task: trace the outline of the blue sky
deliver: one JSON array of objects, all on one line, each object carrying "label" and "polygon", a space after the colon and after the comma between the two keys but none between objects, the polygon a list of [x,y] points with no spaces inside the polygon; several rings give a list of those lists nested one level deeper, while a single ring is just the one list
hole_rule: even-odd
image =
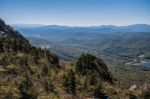
[{"label": "blue sky", "polygon": [[22,23],[35,24],[54,24],[61,25],[80,26],[103,25],[118,25],[141,24],[150,24],[150,0],[0,0],[0,18],[4,19],[8,24]]}]

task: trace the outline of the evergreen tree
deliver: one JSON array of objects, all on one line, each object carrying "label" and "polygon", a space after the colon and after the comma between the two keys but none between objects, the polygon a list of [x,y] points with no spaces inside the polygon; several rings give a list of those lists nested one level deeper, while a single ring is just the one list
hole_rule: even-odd
[{"label": "evergreen tree", "polygon": [[74,94],[76,90],[76,81],[75,74],[73,70],[71,70],[67,73],[68,74],[64,76],[64,80],[63,84],[64,90],[65,90],[69,93],[70,93]]}]

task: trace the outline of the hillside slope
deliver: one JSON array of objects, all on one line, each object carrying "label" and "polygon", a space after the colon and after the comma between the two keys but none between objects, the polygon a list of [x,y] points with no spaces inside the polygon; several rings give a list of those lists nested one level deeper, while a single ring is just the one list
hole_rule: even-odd
[{"label": "hillside slope", "polygon": [[41,96],[45,96],[45,95],[49,96],[48,91],[53,89],[48,88],[50,87],[48,86],[53,86],[52,79],[48,76],[50,75],[58,69],[59,69],[59,61],[58,57],[46,50],[43,50],[39,48],[34,47],[29,43],[27,39],[26,39],[18,32],[14,30],[10,27],[7,25],[5,25],[4,21],[0,20],[0,31],[2,35],[1,34],[0,41],[0,79],[1,77],[0,84],[0,98],[3,99],[19,99],[17,98],[24,99],[35,99]]},{"label": "hillside slope", "polygon": [[[3,99],[33,99],[40,98],[38,99],[45,98],[43,99],[58,98],[69,99],[74,97],[78,98],[77,97],[82,99],[88,97],[105,97],[106,92],[104,92],[100,89],[102,89],[101,85],[103,81],[108,82],[111,87],[112,80],[107,68],[107,66],[101,61],[103,60],[98,59],[95,57],[88,54],[86,55],[82,55],[78,62],[77,63],[73,65],[69,64],[69,66],[64,65],[60,65],[58,57],[51,53],[50,53],[46,50],[34,47],[20,34],[7,25],[1,19],[0,24],[0,30],[1,34],[0,41],[0,79],[1,77],[0,84],[0,98]],[[88,71],[80,70],[82,66],[88,69],[86,70]],[[80,72],[84,72],[87,74],[85,75],[80,75]],[[94,68],[90,70],[89,66]],[[86,63],[88,60],[90,63]],[[84,63],[81,65],[80,67],[80,63]],[[94,75],[96,77],[93,79]],[[85,66],[83,65],[86,64]]]}]

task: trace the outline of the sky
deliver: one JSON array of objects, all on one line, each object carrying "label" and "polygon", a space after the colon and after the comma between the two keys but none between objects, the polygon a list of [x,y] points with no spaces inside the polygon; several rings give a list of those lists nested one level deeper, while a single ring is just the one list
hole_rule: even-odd
[{"label": "sky", "polygon": [[120,26],[134,24],[150,24],[150,0],[0,0],[0,18],[1,18],[7,22],[5,23],[12,24],[20,23],[33,24],[47,24],[51,25],[53,24],[57,25],[78,26],[93,26],[102,25],[115,25]]}]

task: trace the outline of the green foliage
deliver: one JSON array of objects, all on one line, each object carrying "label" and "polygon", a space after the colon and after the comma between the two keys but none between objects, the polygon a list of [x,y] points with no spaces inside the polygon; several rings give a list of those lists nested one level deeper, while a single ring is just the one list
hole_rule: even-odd
[{"label": "green foliage", "polygon": [[6,51],[4,52],[19,52],[17,51],[29,52],[29,50],[31,47],[31,46],[27,40],[25,39],[10,38],[1,38],[0,36],[0,47],[1,45],[0,52]]},{"label": "green foliage", "polygon": [[95,57],[88,54],[87,55],[83,54],[82,54],[79,59],[79,61],[77,61],[76,66],[76,72],[82,74],[80,75],[85,75],[90,72],[93,72],[95,69],[96,68],[94,62],[93,64],[93,60],[95,60]]},{"label": "green foliage", "polygon": [[69,93],[73,93],[73,95],[76,91],[76,79],[75,74],[73,70],[69,70],[67,74],[65,75],[64,76],[63,86],[64,90],[68,92]]}]

